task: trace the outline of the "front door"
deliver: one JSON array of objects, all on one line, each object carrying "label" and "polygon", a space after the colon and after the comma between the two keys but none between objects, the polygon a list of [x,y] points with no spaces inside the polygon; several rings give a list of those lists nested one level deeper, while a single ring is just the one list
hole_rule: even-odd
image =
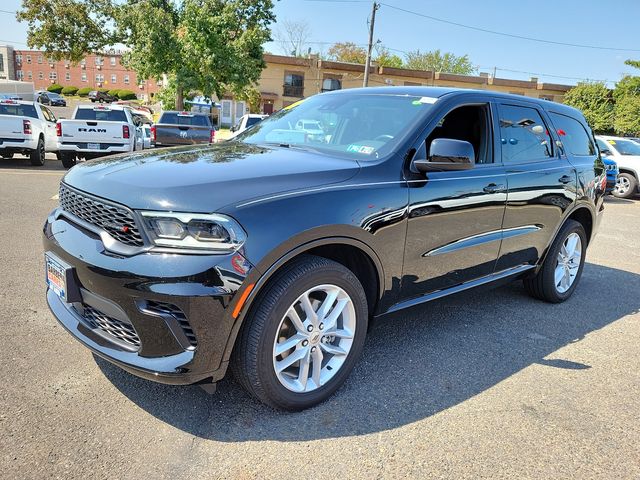
[{"label": "front door", "polygon": [[472,169],[460,171],[432,172],[409,179],[409,215],[402,283],[402,298],[408,299],[454,286],[493,273],[500,246],[502,222],[505,208],[507,183],[504,168],[494,153],[496,147],[492,132],[493,119],[491,103],[479,103],[467,105],[460,105],[448,111],[432,129],[427,131],[425,142],[415,155],[426,157],[431,141],[436,138],[449,138],[469,141],[474,148],[476,164]]}]

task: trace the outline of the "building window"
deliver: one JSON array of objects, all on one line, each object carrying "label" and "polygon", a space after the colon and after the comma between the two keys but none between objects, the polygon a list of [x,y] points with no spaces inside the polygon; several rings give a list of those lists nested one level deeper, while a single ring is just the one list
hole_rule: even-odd
[{"label": "building window", "polygon": [[83,72],[81,75],[81,81],[83,82],[87,82],[87,74]]},{"label": "building window", "polygon": [[304,89],[304,73],[285,73],[284,81],[283,96],[294,97],[303,97]]},{"label": "building window", "polygon": [[113,84],[117,83],[117,75],[113,74],[111,76],[111,83]]},{"label": "building window", "polygon": [[19,64],[23,63],[22,62],[22,54],[16,54],[16,62]]},{"label": "building window", "polygon": [[0,54],[0,72],[4,72],[4,55],[2,54]]},{"label": "building window", "polygon": [[70,72],[66,72],[65,75],[65,80],[70,82],[71,78]]},{"label": "building window", "polygon": [[104,81],[104,75],[102,74],[96,74],[95,77],[95,81],[99,83],[103,83]]},{"label": "building window", "polygon": [[24,72],[20,70],[19,69],[16,73],[17,79],[20,81],[22,81],[24,77]]},{"label": "building window", "polygon": [[49,72],[49,79],[52,80],[57,80],[57,72]]},{"label": "building window", "polygon": [[110,65],[112,66],[116,66],[117,62],[117,61],[116,57],[110,57]]},{"label": "building window", "polygon": [[129,84],[130,81],[129,76],[130,75],[126,74],[124,76],[124,84]]},{"label": "building window", "polygon": [[82,59],[84,60],[81,60],[80,65],[83,67],[87,66],[86,65],[86,59]]},{"label": "building window", "polygon": [[33,77],[32,72],[33,71],[27,71],[27,78],[28,80],[32,80]]},{"label": "building window", "polygon": [[104,58],[102,57],[97,57],[99,56],[95,57],[95,65],[96,65],[100,66],[104,64]]},{"label": "building window", "polygon": [[342,83],[340,78],[332,77],[325,77],[322,84],[322,92],[325,92],[342,89]]},{"label": "building window", "polygon": [[26,63],[31,64],[32,62],[32,60],[31,55],[27,54],[26,57]]},{"label": "building window", "polygon": [[37,62],[38,64],[42,64],[43,62],[43,55],[41,54],[40,53],[37,57]]},{"label": "building window", "polygon": [[43,80],[44,78],[44,74],[41,70],[39,73],[38,71],[38,79]]}]

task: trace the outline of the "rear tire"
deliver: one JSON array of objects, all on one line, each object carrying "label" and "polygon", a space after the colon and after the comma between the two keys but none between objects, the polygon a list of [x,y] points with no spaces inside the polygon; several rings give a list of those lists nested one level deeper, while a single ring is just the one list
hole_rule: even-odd
[{"label": "rear tire", "polygon": [[572,220],[567,220],[558,233],[550,248],[539,272],[533,278],[528,278],[523,281],[526,291],[535,298],[552,303],[560,303],[568,299],[573,293],[579,282],[584,265],[587,241],[585,230],[579,222]]},{"label": "rear tire", "polygon": [[33,166],[43,166],[45,162],[45,154],[46,156],[44,140],[41,136],[38,141],[36,149],[30,153],[30,161]]},{"label": "rear tire", "polygon": [[293,411],[303,410],[324,401],[336,391],[348,377],[363,349],[368,323],[368,308],[365,293],[357,277],[348,269],[339,263],[320,257],[304,255],[283,268],[264,288],[247,317],[237,340],[231,364],[235,376],[247,391],[262,402],[273,407]]},{"label": "rear tire", "polygon": [[75,154],[64,152],[59,152],[59,157],[61,161],[63,166],[68,169],[71,168],[76,165],[76,158]]},{"label": "rear tire", "polygon": [[1,155],[2,159],[4,159],[8,160],[13,158],[14,157],[14,153],[4,153]]},{"label": "rear tire", "polygon": [[619,173],[617,181],[613,189],[612,193],[615,197],[624,199],[632,197],[637,191],[638,183],[636,179],[632,174],[626,173]]}]

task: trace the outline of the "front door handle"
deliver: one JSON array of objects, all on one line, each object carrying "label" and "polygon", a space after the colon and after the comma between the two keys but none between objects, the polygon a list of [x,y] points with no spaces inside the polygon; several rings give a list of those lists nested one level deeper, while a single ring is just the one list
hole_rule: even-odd
[{"label": "front door handle", "polygon": [[567,175],[564,175],[558,179],[559,182],[563,184],[567,184],[571,182],[573,178]]},{"label": "front door handle", "polygon": [[498,184],[492,183],[483,188],[484,193],[495,193],[502,192],[506,191],[506,186],[502,184]]}]

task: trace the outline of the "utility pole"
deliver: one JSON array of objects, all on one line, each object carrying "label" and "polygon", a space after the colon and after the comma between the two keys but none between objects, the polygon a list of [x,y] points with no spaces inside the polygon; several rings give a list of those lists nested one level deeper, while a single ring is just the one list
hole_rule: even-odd
[{"label": "utility pole", "polygon": [[364,76],[363,87],[368,87],[370,67],[371,60],[371,56],[373,45],[374,29],[376,12],[380,6],[375,0],[373,3],[369,28],[369,37],[365,68]]}]

